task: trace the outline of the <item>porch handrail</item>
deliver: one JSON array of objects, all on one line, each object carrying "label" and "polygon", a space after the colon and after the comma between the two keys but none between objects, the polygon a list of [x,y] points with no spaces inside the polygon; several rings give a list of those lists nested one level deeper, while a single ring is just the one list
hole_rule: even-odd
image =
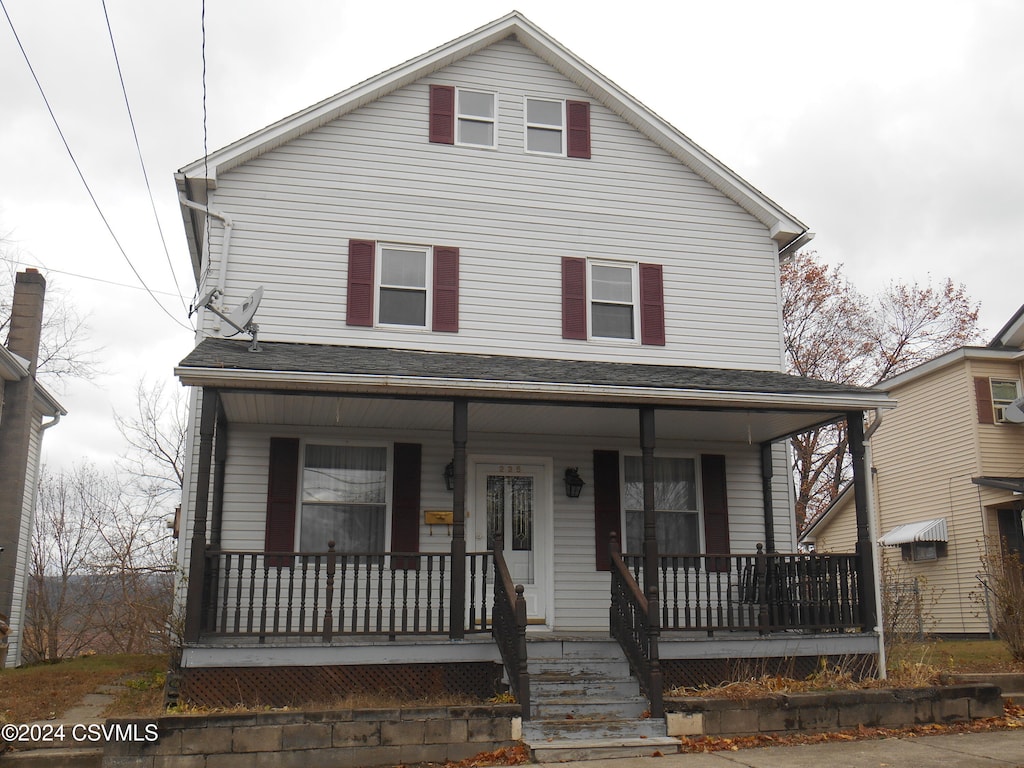
[{"label": "porch handrail", "polygon": [[652,584],[646,597],[622,558],[617,535],[612,531],[610,543],[611,567],[611,601],[609,621],[611,634],[622,648],[650,703],[650,715],[655,718],[664,718],[662,670],[660,666],[659,647],[660,623],[658,589],[657,584]]},{"label": "porch handrail", "polygon": [[[818,553],[766,553],[759,544],[756,553],[739,554],[689,553],[659,555],[657,579],[659,586],[661,628],[669,630],[702,630],[711,635],[716,631],[754,630],[764,634],[777,631],[840,632],[862,630],[862,609],[859,599],[858,557],[854,554]],[[635,580],[642,580],[644,557],[638,554],[626,554],[621,557]]]},{"label": "porch handrail", "polygon": [[526,634],[527,622],[527,611],[523,585],[514,585],[506,562],[503,555],[503,540],[496,536],[494,544],[494,605],[492,613],[492,634],[499,648],[510,685],[521,708],[522,720],[530,720],[530,681],[528,672]]},{"label": "porch handrail", "polygon": [[342,635],[385,635],[392,640],[398,635],[446,635],[451,622],[465,619],[449,615],[450,553],[362,552],[358,553],[338,552],[330,545],[326,551],[274,552],[207,549],[200,631],[207,636],[251,636],[263,641],[268,637],[319,637],[324,643]]}]

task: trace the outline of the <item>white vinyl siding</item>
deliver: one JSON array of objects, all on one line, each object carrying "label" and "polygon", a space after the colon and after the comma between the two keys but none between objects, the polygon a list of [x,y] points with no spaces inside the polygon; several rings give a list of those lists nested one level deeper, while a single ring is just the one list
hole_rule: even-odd
[{"label": "white vinyl siding", "polygon": [[[13,667],[22,663],[24,623],[31,559],[32,541],[39,473],[41,465],[40,454],[43,433],[41,427],[42,414],[35,412],[29,435],[25,488],[19,533],[18,547],[13,586],[10,631],[8,635],[8,652],[6,666]],[[15,554],[9,550],[3,556],[10,556]]]},{"label": "white vinyl siding", "polygon": [[[234,218],[225,301],[231,307],[262,283],[267,289],[257,317],[262,337],[288,341],[490,353],[496,349],[527,350],[540,357],[781,370],[776,247],[762,224],[518,43],[508,39],[453,64],[429,78],[400,89],[220,176],[210,204]],[[346,248],[351,238],[450,245],[460,249],[459,334],[425,334],[402,328],[355,328],[345,326]],[[666,345],[658,348],[568,341],[561,337],[561,258],[566,256],[664,264]],[[497,135],[495,151],[428,143],[425,137],[429,84],[455,82],[462,88],[496,93]],[[593,159],[586,163],[523,151],[525,96],[556,100],[575,99],[590,101]],[[211,228],[213,255],[211,274],[218,274],[224,229],[215,220]]]},{"label": "white vinyl siding", "polygon": [[[601,439],[597,446],[593,438],[545,437],[542,449],[531,435],[486,431],[492,417],[509,415],[501,410],[507,407],[524,418],[535,412],[532,406],[480,406],[471,416],[471,460],[474,455],[531,457],[552,461],[552,487],[538,491],[550,493],[553,509],[553,549],[554,617],[558,630],[607,630],[609,591],[608,573],[595,571],[595,553],[592,464],[594,448],[619,451],[623,455],[637,450],[636,438]],[[452,454],[450,425],[450,407],[446,404],[419,405],[418,424],[437,423],[438,429],[413,428],[393,431],[367,428],[359,424],[345,428],[311,428],[232,424],[224,508],[223,548],[261,551],[264,538],[269,438],[273,436],[296,436],[319,442],[335,442],[348,440],[420,443],[423,447],[421,508],[425,510],[451,509],[453,493],[444,489],[443,471]],[[699,446],[659,436],[659,451],[669,455],[695,455],[702,450],[726,455],[732,551],[753,553],[764,538],[758,446],[716,444]],[[419,539],[422,552],[449,552],[451,531],[444,525],[428,526],[420,515]],[[579,500],[566,497],[561,468],[577,465],[586,483]],[[394,407],[394,401],[367,400],[365,408],[375,415],[382,408]],[[777,510],[785,507],[785,487],[776,498]]]}]

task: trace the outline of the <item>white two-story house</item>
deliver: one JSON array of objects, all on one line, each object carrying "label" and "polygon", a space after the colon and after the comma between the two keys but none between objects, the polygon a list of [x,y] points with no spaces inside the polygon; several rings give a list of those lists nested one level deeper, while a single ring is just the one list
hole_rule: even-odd
[{"label": "white two-story house", "polygon": [[523,653],[544,639],[634,637],[630,660],[646,689],[683,682],[719,678],[740,658],[872,655],[876,648],[873,573],[865,520],[861,554],[798,557],[785,439],[815,424],[849,419],[863,509],[868,495],[860,432],[864,412],[889,405],[883,393],[786,375],[780,317],[779,260],[810,239],[805,225],[516,12],[265,128],[182,169],[176,176],[197,287],[225,315],[260,288],[258,351],[213,311],[202,311],[196,347],[175,369],[193,395],[189,469],[183,502],[181,564],[188,577],[182,692],[202,700],[206,686],[272,685],[277,669],[308,685],[399,670],[407,686],[491,684],[502,658],[514,690]]}]

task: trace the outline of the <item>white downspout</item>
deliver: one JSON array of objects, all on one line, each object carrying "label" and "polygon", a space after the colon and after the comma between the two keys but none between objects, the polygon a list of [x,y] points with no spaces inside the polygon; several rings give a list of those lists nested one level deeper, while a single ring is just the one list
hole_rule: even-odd
[{"label": "white downspout", "polygon": [[[232,220],[225,214],[214,210],[207,206],[188,199],[184,192],[179,192],[179,200],[182,205],[204,213],[222,221],[224,228],[224,239],[216,287],[222,297],[225,292],[227,268],[228,264],[233,224]],[[213,330],[220,331],[221,327],[219,318],[215,323]],[[207,240],[207,251],[209,251],[209,244]],[[209,259],[209,252],[206,257]]]}]

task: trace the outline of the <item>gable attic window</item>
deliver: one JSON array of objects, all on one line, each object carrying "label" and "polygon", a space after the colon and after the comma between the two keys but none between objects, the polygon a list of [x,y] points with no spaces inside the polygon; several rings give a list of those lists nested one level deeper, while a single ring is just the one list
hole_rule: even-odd
[{"label": "gable attic window", "polygon": [[457,144],[487,147],[495,147],[496,123],[495,94],[486,92],[467,90],[456,88],[457,115]]},{"label": "gable attic window", "polygon": [[590,122],[590,103],[580,101],[544,99],[527,97],[525,109],[525,150],[530,153],[547,154],[587,159],[591,157]]}]

